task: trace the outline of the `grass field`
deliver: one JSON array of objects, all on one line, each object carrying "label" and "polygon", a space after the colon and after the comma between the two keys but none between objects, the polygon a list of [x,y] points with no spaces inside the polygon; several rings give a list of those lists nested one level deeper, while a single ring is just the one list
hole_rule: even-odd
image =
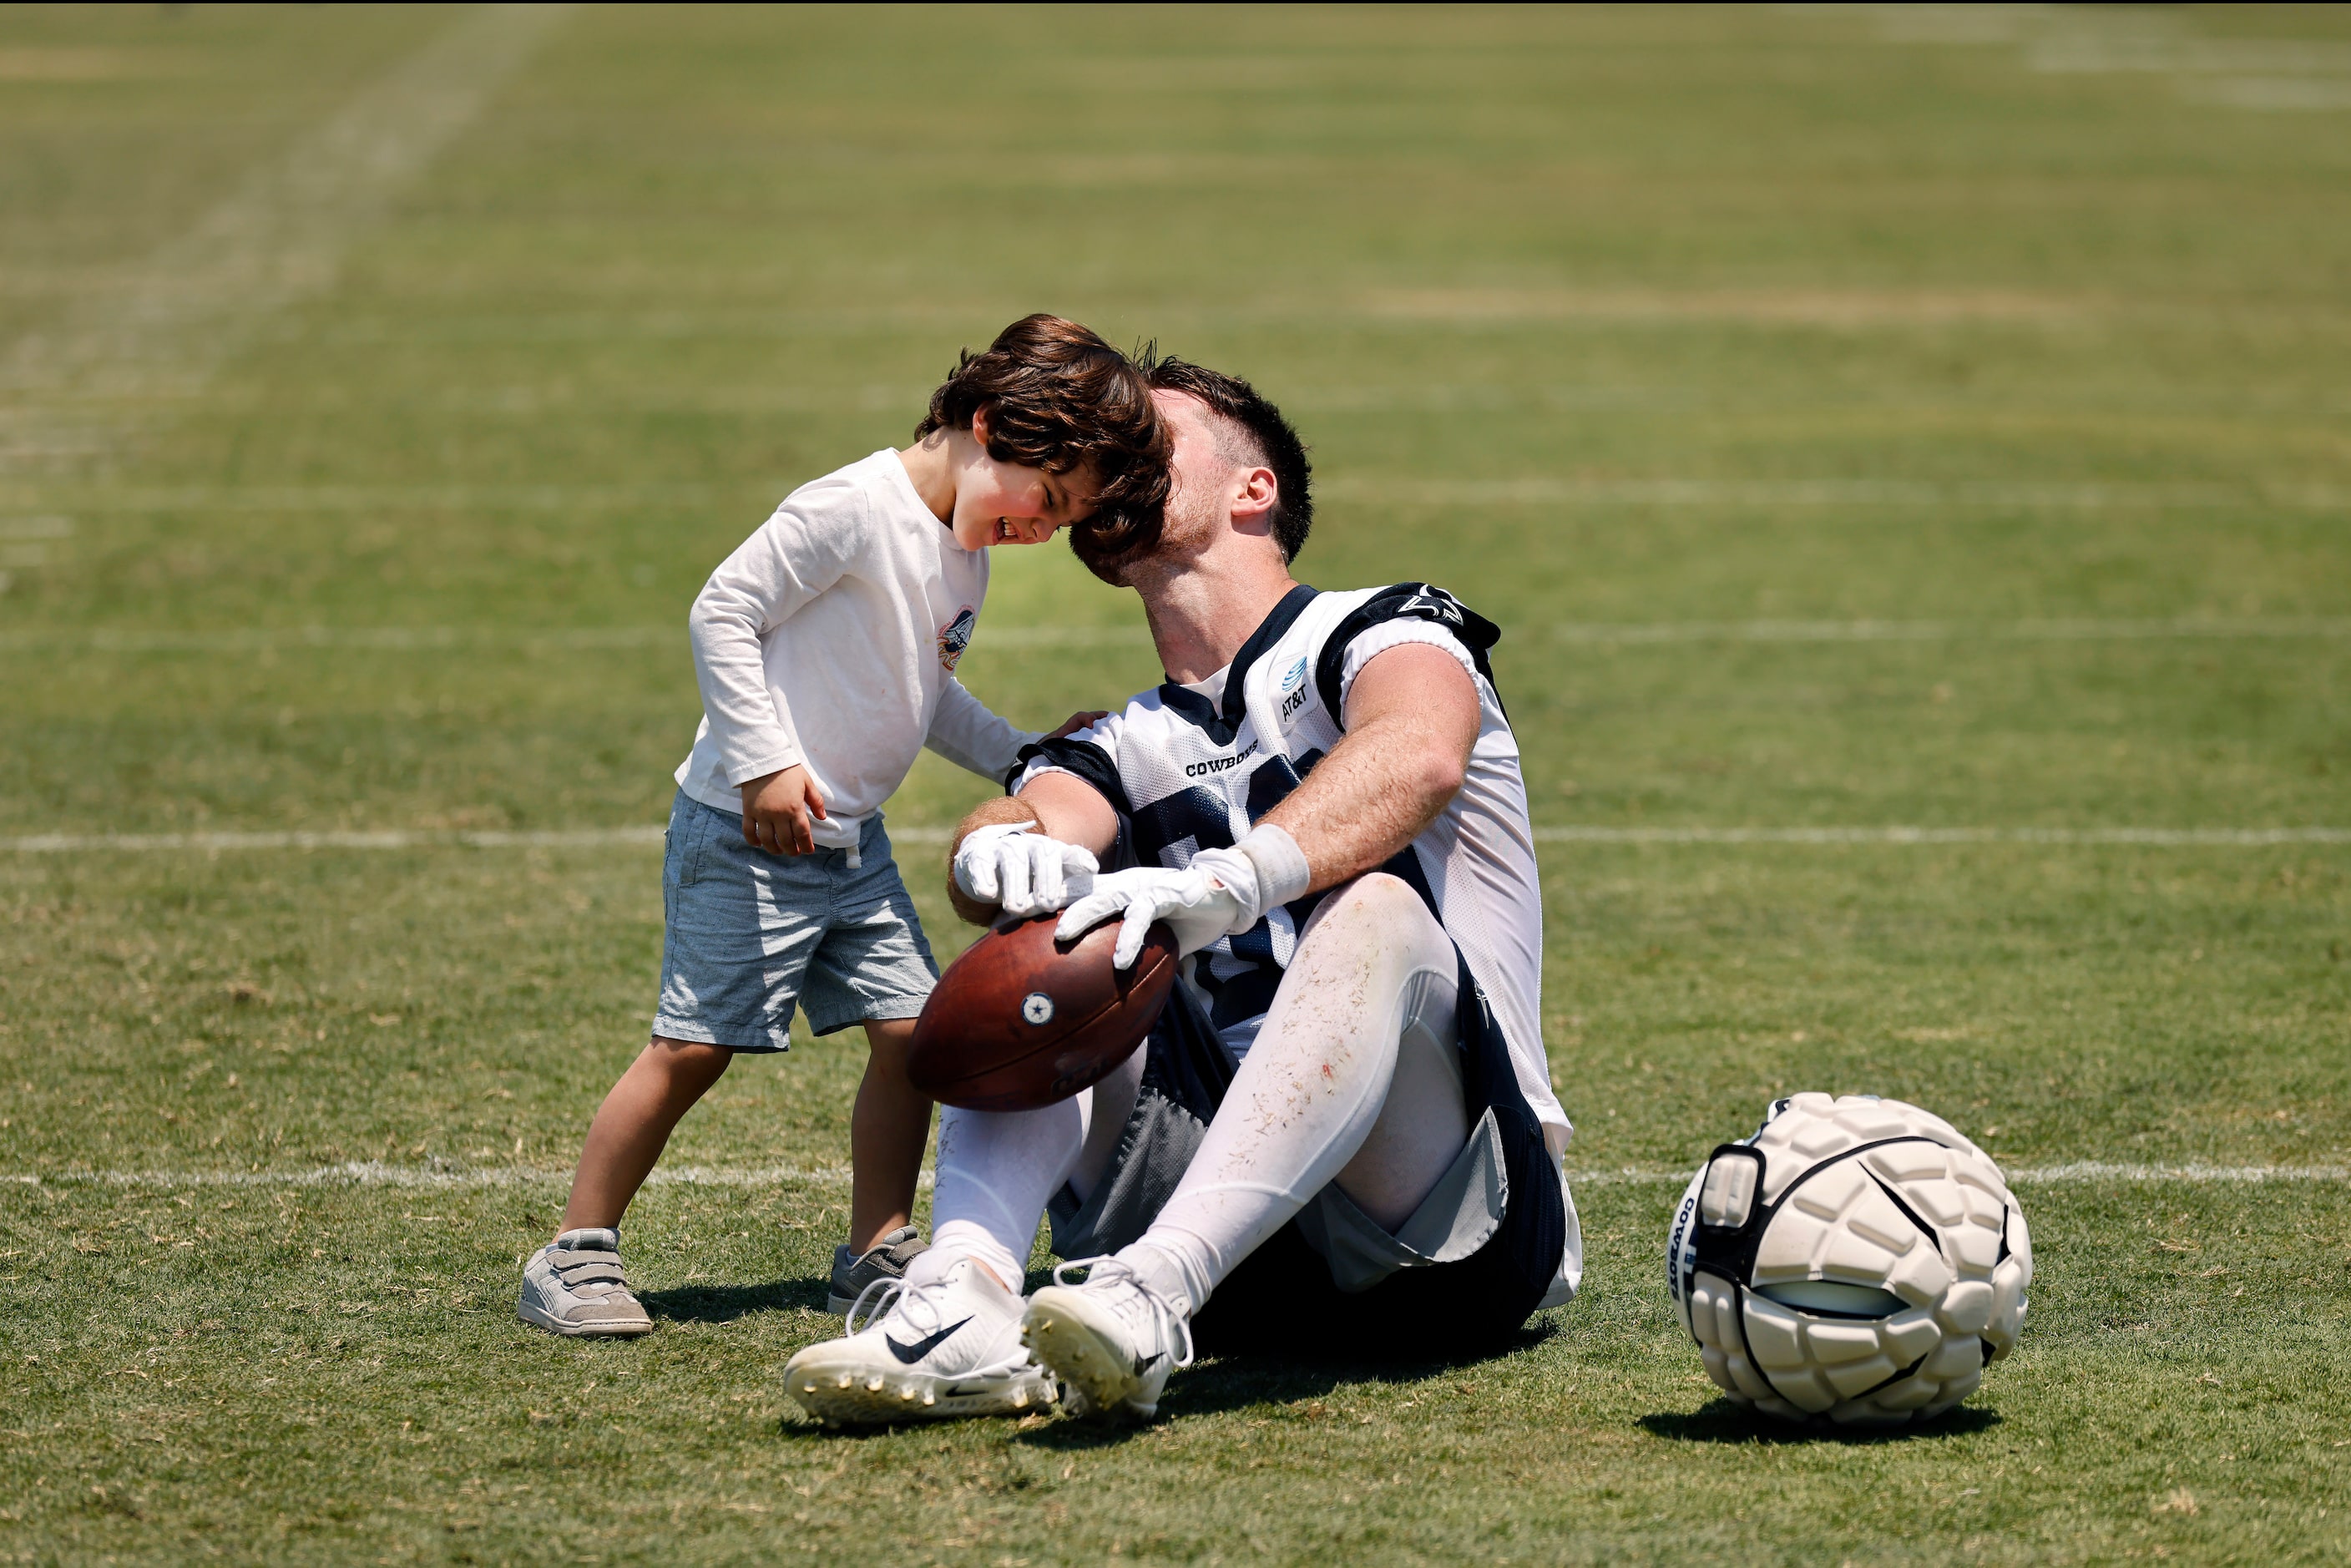
[{"label": "grass field", "polygon": [[[0,1562],[2342,1562],[2351,1550],[2351,58],[2346,9],[859,11],[0,7]],[[682,622],[701,579],[790,486],[904,436],[954,350],[1039,308],[1256,378],[1314,443],[1322,516],[1300,572],[1322,587],[1429,577],[1489,615],[1544,842],[1547,1025],[1590,1246],[1588,1291],[1497,1360],[1196,1367],[1146,1430],[1038,1420],[828,1437],[780,1396],[782,1359],[824,1333],[822,1270],[844,1221],[852,1035],[744,1066],[687,1122],[627,1234],[661,1332],[636,1344],[559,1343],[513,1321],[517,1261],[549,1230],[588,1113],[644,1034],[660,946],[658,826],[698,711]],[[1952,1117],[2018,1175],[2040,1267],[2023,1345],[1953,1417],[1891,1441],[1797,1434],[1718,1402],[1667,1312],[1659,1255],[1680,1176],[1782,1091],[1898,1093]],[[1157,680],[1134,607],[1054,549],[1004,552],[966,680],[1032,725]],[[937,836],[986,787],[926,759],[890,816],[941,956],[963,942],[939,892]]]}]

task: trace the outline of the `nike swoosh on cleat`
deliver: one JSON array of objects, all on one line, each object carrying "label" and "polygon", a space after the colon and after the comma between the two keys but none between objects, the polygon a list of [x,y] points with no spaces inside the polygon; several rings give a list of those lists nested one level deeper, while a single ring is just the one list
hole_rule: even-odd
[{"label": "nike swoosh on cleat", "polygon": [[968,1318],[935,1333],[911,1345],[901,1344],[885,1333],[883,1336],[886,1344],[902,1364],[912,1365],[973,1320]]},{"label": "nike swoosh on cleat", "polygon": [[1134,1364],[1134,1372],[1135,1375],[1140,1376],[1146,1375],[1152,1367],[1164,1358],[1165,1353],[1155,1353],[1150,1356],[1137,1359]]}]

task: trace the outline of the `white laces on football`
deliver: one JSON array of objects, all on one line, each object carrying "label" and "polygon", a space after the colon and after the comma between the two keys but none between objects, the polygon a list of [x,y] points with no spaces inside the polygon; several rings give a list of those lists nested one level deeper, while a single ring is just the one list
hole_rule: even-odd
[{"label": "white laces on football", "polygon": [[[1055,1266],[1054,1283],[1073,1288],[1104,1286],[1106,1303],[1123,1319],[1139,1328],[1147,1325],[1156,1331],[1160,1343],[1170,1347],[1173,1367],[1189,1367],[1195,1357],[1187,1318],[1141,1277],[1134,1268],[1112,1256],[1070,1260]],[[1077,1269],[1088,1271],[1085,1281],[1074,1283],[1064,1275]]]}]

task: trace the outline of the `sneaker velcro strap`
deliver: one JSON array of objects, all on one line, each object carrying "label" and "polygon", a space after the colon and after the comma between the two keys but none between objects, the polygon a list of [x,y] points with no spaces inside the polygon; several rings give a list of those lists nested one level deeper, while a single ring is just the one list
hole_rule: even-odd
[{"label": "sneaker velcro strap", "polygon": [[554,1266],[561,1268],[590,1262],[619,1266],[621,1260],[618,1252],[606,1249],[558,1249],[550,1253],[550,1260]]},{"label": "sneaker velcro strap", "polygon": [[554,1266],[554,1272],[567,1289],[576,1290],[582,1285],[599,1283],[626,1284],[625,1275],[617,1259],[607,1256],[603,1258],[593,1257]]}]

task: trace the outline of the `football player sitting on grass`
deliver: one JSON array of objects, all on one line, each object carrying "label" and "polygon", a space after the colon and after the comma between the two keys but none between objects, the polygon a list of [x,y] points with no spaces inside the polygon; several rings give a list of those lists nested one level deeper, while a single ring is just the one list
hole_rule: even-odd
[{"label": "football player sitting on grass", "polygon": [[[1571,1128],[1552,1089],[1540,1031],[1541,894],[1517,747],[1487,660],[1498,630],[1426,583],[1320,593],[1290,574],[1311,522],[1306,454],[1277,410],[1243,382],[1171,359],[1145,367],[1175,439],[1174,481],[1157,537],[1114,549],[1072,540],[1092,570],[1141,595],[1167,680],[1084,730],[1027,747],[1010,794],[967,817],[952,859],[952,895],[967,919],[1062,910],[1061,936],[1118,919],[1117,963],[1131,965],[1152,922],[1167,922],[1185,957],[1182,977],[1145,1044],[1113,1075],[1059,1104],[1015,1113],[946,1110],[939,1129],[933,1246],[849,1316],[847,1335],[802,1349],[786,1366],[787,1392],[823,1421],[854,1423],[1030,1410],[1068,1392],[1081,1409],[1147,1416],[1198,1344],[1411,1355],[1506,1339],[1538,1308],[1568,1300],[1581,1278],[1581,1238],[1560,1165]],[[1040,1218],[1050,1217],[1056,1281],[1023,1300],[1024,1268]]]},{"label": "football player sitting on grass", "polygon": [[834,1254],[830,1305],[838,1313],[873,1279],[894,1278],[922,1246],[909,1220],[932,1105],[907,1082],[904,1059],[937,968],[894,863],[880,810],[925,747],[997,781],[1037,737],[994,715],[954,678],[986,595],[990,546],[1040,543],[1068,525],[1099,549],[1119,549],[1155,522],[1167,482],[1168,437],[1138,367],[1082,326],[1046,315],[1017,321],[938,387],[911,447],[877,453],[798,489],[710,578],[689,619],[705,719],[679,780],[666,841],[664,973],[650,1042],[604,1100],[590,1125],[558,1236],[528,1261],[517,1311],[524,1321],[566,1336],[639,1335],[653,1324],[626,1283],[617,1227],[677,1123],[740,1054],[784,1051],[796,1003],[819,1035],[862,1023],[872,1055],[852,1113],[852,1234]]}]

